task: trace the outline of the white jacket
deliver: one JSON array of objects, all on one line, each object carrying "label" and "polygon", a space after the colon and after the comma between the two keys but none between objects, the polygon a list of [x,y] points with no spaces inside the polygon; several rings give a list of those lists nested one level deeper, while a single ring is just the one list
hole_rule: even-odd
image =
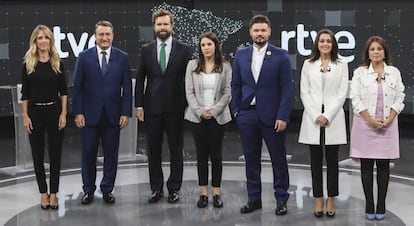
[{"label": "white jacket", "polygon": [[[350,98],[352,99],[353,112],[357,114],[367,109],[370,115],[374,117],[376,112],[377,98],[377,76],[371,64],[369,67],[363,66],[357,68],[354,72],[351,84]],[[384,62],[384,73],[383,77],[384,81],[382,84],[383,90],[383,105],[384,119],[389,116],[391,108],[395,110],[398,114],[402,111],[404,107],[403,101],[405,96],[404,91],[405,88],[403,84],[400,71],[396,67],[387,65]]]},{"label": "white jacket", "polygon": [[345,116],[343,106],[347,96],[348,86],[348,64],[345,62],[338,59],[337,62],[330,62],[329,65],[330,71],[326,72],[325,86],[323,90],[322,83],[321,61],[320,59],[314,62],[305,61],[302,68],[300,86],[300,95],[304,108],[299,136],[299,143],[310,144],[316,145],[320,144],[320,126],[315,122],[318,116],[321,115],[322,100],[326,109],[322,115],[328,120],[328,124],[325,129],[325,144],[330,145],[343,144],[347,143]]}]

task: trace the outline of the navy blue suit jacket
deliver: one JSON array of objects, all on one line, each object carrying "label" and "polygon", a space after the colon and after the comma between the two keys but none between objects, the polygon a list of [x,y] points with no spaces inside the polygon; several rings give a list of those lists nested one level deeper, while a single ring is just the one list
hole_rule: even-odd
[{"label": "navy blue suit jacket", "polygon": [[73,93],[73,114],[84,114],[86,125],[96,125],[101,116],[103,107],[105,107],[108,119],[112,125],[119,125],[120,115],[132,117],[132,87],[131,74],[128,54],[112,46],[109,61],[107,66],[106,73],[102,75],[97,52],[96,46],[80,53],[76,63]]},{"label": "navy blue suit jacket", "polygon": [[276,120],[282,120],[288,123],[292,106],[293,90],[293,81],[291,64],[286,50],[278,48],[270,44],[268,44],[263,63],[257,83],[255,81],[251,69],[253,45],[237,50],[233,63],[232,82],[232,98],[231,107],[234,115],[239,113],[239,112],[248,108],[253,98],[256,97],[256,110],[259,120],[267,126],[274,126]]}]

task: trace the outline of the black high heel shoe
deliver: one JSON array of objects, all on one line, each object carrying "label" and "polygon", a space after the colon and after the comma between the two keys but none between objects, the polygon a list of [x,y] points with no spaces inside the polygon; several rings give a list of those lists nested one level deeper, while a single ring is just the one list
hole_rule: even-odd
[{"label": "black high heel shoe", "polygon": [[[323,197],[318,197],[316,198],[315,199],[315,208],[313,211],[315,217],[319,218],[323,216],[324,215],[323,212],[323,206],[324,200],[323,202]],[[317,209],[319,209],[316,207],[320,207],[320,211],[316,210]]]},{"label": "black high heel shoe", "polygon": [[41,209],[46,210],[48,210],[50,207],[50,205],[41,205],[43,204],[40,205]]},{"label": "black high heel shoe", "polygon": [[[58,199],[56,195],[54,196],[56,200],[56,204],[52,205],[53,204],[49,204],[50,208],[54,210],[57,210],[59,208],[58,203]],[[50,200],[50,195],[49,197],[49,202]]]},{"label": "black high heel shoe", "polygon": [[327,216],[332,218],[333,217],[334,217],[336,213],[335,210],[331,212],[327,211],[326,214]]},{"label": "black high heel shoe", "polygon": [[[335,207],[333,211],[328,211],[327,209],[326,214],[326,215],[331,218],[335,216],[336,212],[335,211]],[[328,203],[328,199],[326,202],[326,206],[328,206],[327,203]]]},{"label": "black high heel shoe", "polygon": [[[42,198],[41,199],[41,204],[40,205],[41,209],[46,210],[48,210],[50,208],[50,204],[51,203],[45,205],[43,204],[42,203]],[[42,195],[42,197],[45,196],[47,195],[48,196],[48,200],[50,203],[49,199],[49,196],[45,193],[42,193],[41,197]]]},{"label": "black high heel shoe", "polygon": [[323,211],[315,211],[314,209],[314,216],[318,218],[322,217],[323,215]]}]

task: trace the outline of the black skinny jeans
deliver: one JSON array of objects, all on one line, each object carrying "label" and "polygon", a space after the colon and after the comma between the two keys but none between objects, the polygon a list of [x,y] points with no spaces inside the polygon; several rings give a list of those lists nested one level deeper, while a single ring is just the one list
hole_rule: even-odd
[{"label": "black skinny jeans", "polygon": [[212,167],[212,187],[220,187],[222,178],[222,145],[224,136],[224,132],[225,128],[224,125],[219,125],[214,118],[209,120],[203,120],[199,123],[191,123],[191,125],[195,143],[197,156],[197,165],[199,185],[202,186],[208,185],[208,162],[210,157]]},{"label": "black skinny jeans", "polygon": [[44,164],[45,134],[47,134],[49,160],[50,166],[50,193],[57,193],[59,189],[59,182],[61,162],[61,156],[64,132],[63,130],[58,130],[59,117],[61,110],[60,104],[56,103],[56,104],[45,106],[38,106],[30,105],[28,114],[31,119],[33,127],[31,134],[29,134],[29,138],[32,154],[35,173],[40,193],[47,193],[48,189],[46,179]]}]

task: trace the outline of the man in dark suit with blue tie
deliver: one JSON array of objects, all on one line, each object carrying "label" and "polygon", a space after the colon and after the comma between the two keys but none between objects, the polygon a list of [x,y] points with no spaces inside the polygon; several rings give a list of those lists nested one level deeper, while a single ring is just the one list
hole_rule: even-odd
[{"label": "man in dark suit with blue tie", "polygon": [[107,21],[99,21],[95,27],[95,37],[97,46],[86,50],[80,53],[76,62],[73,92],[73,112],[75,115],[75,122],[77,127],[81,128],[82,156],[82,174],[84,195],[81,200],[82,204],[88,204],[93,201],[96,188],[95,182],[96,178],[96,163],[99,143],[101,142],[104,159],[103,176],[100,186],[105,203],[115,203],[115,198],[112,193],[114,186],[117,169],[120,131],[128,124],[129,117],[132,117],[132,86],[130,66],[127,53],[124,52],[117,48],[112,46],[113,36],[113,27],[111,23]]},{"label": "man in dark suit with blue tie", "polygon": [[147,139],[149,176],[152,193],[148,198],[149,203],[154,203],[164,196],[163,188],[164,178],[161,163],[162,144],[164,131],[166,133],[170,154],[170,173],[167,183],[168,194],[168,203],[176,203],[179,199],[179,192],[182,183],[183,169],[183,135],[184,113],[186,105],[184,84],[186,67],[188,62],[191,57],[191,50],[189,46],[171,37],[173,26],[173,15],[167,10],[161,9],[153,13],[152,20],[157,39],[143,46],[140,53],[141,57],[136,80],[135,102],[137,120],[144,121],[144,111],[145,113],[145,124]]},{"label": "man in dark suit with blue tie", "polygon": [[240,209],[241,213],[249,213],[262,207],[261,196],[261,156],[262,140],[263,138],[270,154],[272,164],[274,193],[277,203],[275,215],[283,215],[287,213],[287,208],[289,180],[285,143],[285,129],[290,116],[293,90],[292,70],[287,51],[278,48],[268,43],[271,32],[271,25],[269,19],[262,15],[255,15],[250,22],[250,35],[253,41],[253,45],[237,50],[233,64],[232,87],[232,101],[231,106],[238,125],[246,163],[246,170],[248,197],[248,202]]}]

